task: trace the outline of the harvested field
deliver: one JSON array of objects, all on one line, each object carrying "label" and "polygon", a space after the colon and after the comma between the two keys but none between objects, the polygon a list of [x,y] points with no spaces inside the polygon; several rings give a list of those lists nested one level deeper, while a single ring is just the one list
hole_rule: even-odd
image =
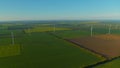
[{"label": "harvested field", "polygon": [[108,34],[104,35],[100,35],[94,36],[94,37],[105,40],[120,40],[120,35],[115,35]]},{"label": "harvested field", "polygon": [[68,40],[74,43],[79,45],[80,46],[88,49],[105,57],[108,59],[109,59],[120,56],[120,36],[118,35],[109,35],[105,34],[107,35],[100,35],[91,37],[77,38]]}]

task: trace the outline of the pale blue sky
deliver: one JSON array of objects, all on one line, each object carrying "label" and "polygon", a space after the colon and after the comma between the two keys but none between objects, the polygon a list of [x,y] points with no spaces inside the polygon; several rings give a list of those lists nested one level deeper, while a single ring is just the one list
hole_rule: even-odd
[{"label": "pale blue sky", "polygon": [[90,19],[120,19],[120,0],[0,0],[0,20],[73,20]]}]

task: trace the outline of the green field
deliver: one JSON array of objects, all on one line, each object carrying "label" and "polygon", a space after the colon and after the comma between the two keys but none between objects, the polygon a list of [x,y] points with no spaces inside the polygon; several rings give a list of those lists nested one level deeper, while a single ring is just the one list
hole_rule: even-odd
[{"label": "green field", "polygon": [[60,37],[65,38],[77,38],[86,36],[90,36],[90,32],[86,31],[78,30],[71,30],[67,31],[57,31],[56,33],[52,33]]},{"label": "green field", "polygon": [[56,27],[44,26],[45,27],[41,26],[43,27],[35,27],[31,29],[27,29],[23,30],[27,33],[38,32],[45,32],[52,31],[53,32],[61,30],[71,30],[68,28],[64,28]]},{"label": "green field", "polygon": [[[89,26],[86,24],[73,24],[75,25],[69,24],[62,24],[62,25],[57,24],[56,28],[50,26],[52,25],[48,24],[30,24],[26,26],[27,25],[21,24],[3,24],[1,28],[0,29],[0,68],[84,68],[85,66],[92,65],[94,64],[105,60],[105,58],[104,58],[99,55],[93,53],[76,45],[64,40],[65,39],[77,38],[81,37],[90,36],[90,26]],[[96,66],[99,68],[114,68],[119,67],[119,59],[117,59],[105,64]],[[108,32],[108,28],[103,27],[102,28],[101,25],[94,27],[93,32],[94,35],[105,34],[109,33]],[[18,44],[14,46],[11,45],[12,42],[11,39],[11,32],[13,32],[15,37],[15,44]],[[111,34],[120,34],[119,29],[111,29]],[[58,38],[59,36],[61,38]],[[59,39],[62,38],[64,39]],[[57,35],[58,37],[56,37]],[[62,26],[63,25],[63,28]]]},{"label": "green field", "polygon": [[0,60],[0,67],[3,68],[78,68],[92,64],[96,63],[100,61],[104,60],[104,58],[98,56],[88,51],[76,46],[76,45],[69,43],[65,41],[52,36],[46,33],[32,33],[32,35],[30,36],[27,34],[25,34],[21,37],[16,39],[17,43],[21,44],[22,45],[23,45],[21,53],[23,53],[19,56],[17,56],[2,58]]},{"label": "green field", "polygon": [[2,57],[6,57],[19,55],[21,54],[20,49],[21,51],[21,46],[19,45],[14,44],[16,45],[10,45],[0,46],[0,59]]},{"label": "green field", "polygon": [[[90,30],[87,30],[85,29],[85,30],[81,30],[80,28],[79,30],[56,31],[55,33],[52,33],[60,37],[69,39],[69,38],[79,38],[79,37],[91,36],[91,33]],[[93,29],[93,35],[103,35],[103,34],[108,34],[108,29],[105,28],[95,28]],[[120,34],[120,30],[117,29],[111,29],[111,34]],[[87,28],[88,29],[88,28]]]},{"label": "green field", "polygon": [[94,68],[119,68],[120,66],[119,62],[120,64],[120,58],[119,58],[117,59],[116,59],[110,62],[100,65]]}]

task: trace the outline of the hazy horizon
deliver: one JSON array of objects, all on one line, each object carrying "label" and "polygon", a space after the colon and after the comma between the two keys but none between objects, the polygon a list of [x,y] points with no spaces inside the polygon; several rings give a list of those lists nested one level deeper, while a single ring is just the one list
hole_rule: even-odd
[{"label": "hazy horizon", "polygon": [[120,0],[98,0],[100,1],[96,0],[68,0],[70,1],[64,0],[1,0],[0,3],[0,9],[1,7],[0,16],[0,21],[12,21],[29,20],[120,20],[120,8],[119,10],[120,3],[119,5],[120,1]]}]

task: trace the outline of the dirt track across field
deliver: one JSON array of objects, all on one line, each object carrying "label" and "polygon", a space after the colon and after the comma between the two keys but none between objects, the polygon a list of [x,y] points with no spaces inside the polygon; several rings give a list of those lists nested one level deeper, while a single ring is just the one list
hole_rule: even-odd
[{"label": "dirt track across field", "polygon": [[97,36],[89,37],[77,38],[73,39],[69,39],[69,41],[74,42],[72,43],[78,44],[78,45],[86,48],[99,54],[108,58],[109,59],[120,56],[120,36],[118,35],[99,35]]}]

